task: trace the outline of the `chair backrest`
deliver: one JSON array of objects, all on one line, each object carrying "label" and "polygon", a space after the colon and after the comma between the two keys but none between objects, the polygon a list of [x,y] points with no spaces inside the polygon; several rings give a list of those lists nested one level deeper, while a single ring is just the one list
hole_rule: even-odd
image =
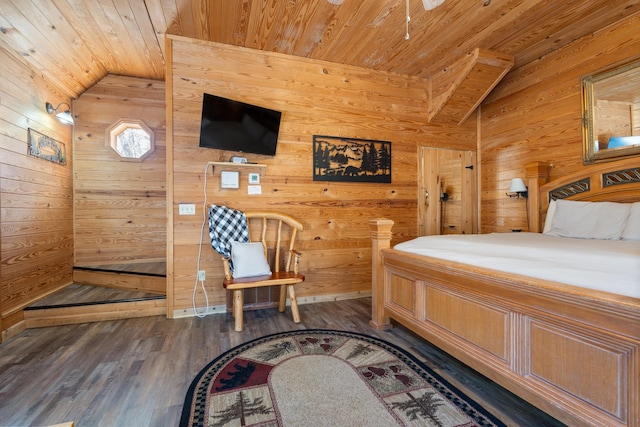
[{"label": "chair backrest", "polygon": [[[298,233],[303,231],[303,225],[294,218],[286,214],[274,212],[262,211],[249,211],[245,213],[249,228],[249,239],[253,242],[262,242],[265,253],[265,257],[272,262],[270,263],[274,272],[279,272],[282,266],[285,271],[292,271],[293,252]],[[269,250],[273,251],[270,258]],[[280,259],[284,255],[284,260]]]}]

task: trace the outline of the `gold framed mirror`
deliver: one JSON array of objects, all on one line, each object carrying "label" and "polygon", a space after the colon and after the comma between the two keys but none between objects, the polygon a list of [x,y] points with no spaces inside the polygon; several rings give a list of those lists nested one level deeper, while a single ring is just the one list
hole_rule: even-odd
[{"label": "gold framed mirror", "polygon": [[582,78],[583,159],[583,164],[614,160],[624,157],[640,155],[640,59],[636,61]]}]

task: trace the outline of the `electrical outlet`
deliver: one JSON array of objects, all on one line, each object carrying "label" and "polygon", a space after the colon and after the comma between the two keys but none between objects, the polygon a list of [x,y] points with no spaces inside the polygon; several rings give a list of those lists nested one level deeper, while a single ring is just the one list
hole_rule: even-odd
[{"label": "electrical outlet", "polygon": [[203,281],[206,280],[206,274],[205,270],[199,270],[198,273],[198,279],[199,281]]},{"label": "electrical outlet", "polygon": [[195,215],[195,204],[179,204],[179,215]]}]

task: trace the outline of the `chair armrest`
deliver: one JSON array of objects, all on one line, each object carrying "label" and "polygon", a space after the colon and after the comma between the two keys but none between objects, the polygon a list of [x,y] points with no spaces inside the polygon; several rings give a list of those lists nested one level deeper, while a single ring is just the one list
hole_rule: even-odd
[{"label": "chair armrest", "polygon": [[293,272],[296,274],[298,274],[298,265],[299,259],[302,255],[302,253],[298,251],[295,250],[291,250],[290,252],[293,257]]},{"label": "chair armrest", "polygon": [[230,257],[226,257],[222,256],[223,265],[225,278],[228,280],[231,280],[232,278],[232,274],[231,272],[229,262],[230,264]]}]

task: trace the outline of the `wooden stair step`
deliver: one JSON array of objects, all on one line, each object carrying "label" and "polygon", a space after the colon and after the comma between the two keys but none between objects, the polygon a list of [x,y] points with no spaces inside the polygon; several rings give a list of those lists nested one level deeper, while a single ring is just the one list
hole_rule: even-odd
[{"label": "wooden stair step", "polygon": [[77,284],[112,287],[122,289],[152,293],[162,295],[166,295],[166,279],[165,275],[157,274],[134,273],[109,270],[104,270],[93,268],[74,267],[73,272],[73,281]]},{"label": "wooden stair step", "polygon": [[113,320],[140,317],[166,315],[166,296],[160,296],[118,301],[104,301],[89,303],[67,304],[52,306],[29,307],[24,310],[24,316],[26,328],[33,328]]}]

